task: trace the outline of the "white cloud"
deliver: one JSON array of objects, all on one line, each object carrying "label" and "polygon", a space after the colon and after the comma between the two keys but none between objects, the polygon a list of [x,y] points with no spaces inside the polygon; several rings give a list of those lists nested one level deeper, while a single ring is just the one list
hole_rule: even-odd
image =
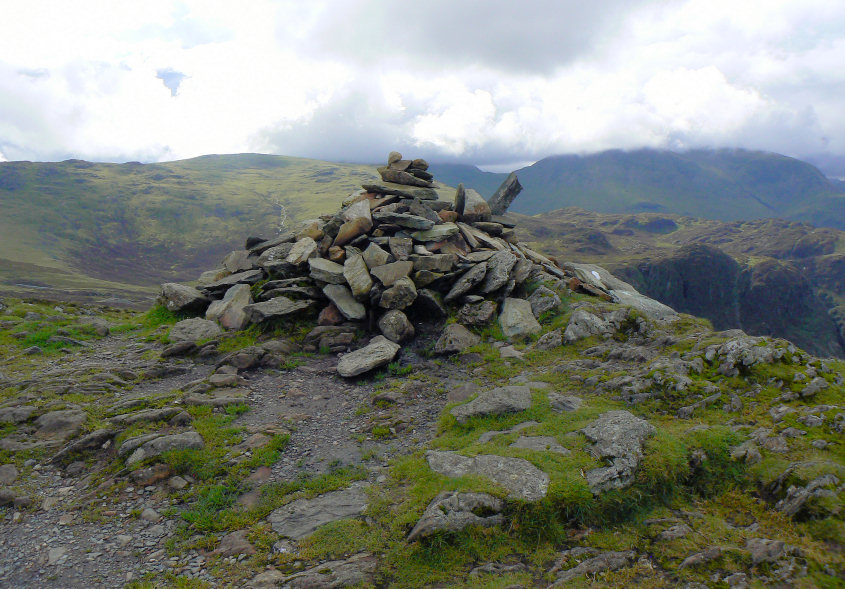
[{"label": "white cloud", "polygon": [[[609,148],[743,146],[781,151],[790,155],[845,156],[845,121],[840,114],[845,81],[845,4],[832,0],[685,0],[589,3],[571,0],[463,2],[436,0],[407,11],[372,0],[347,0],[343,3],[254,0],[236,5],[224,1],[170,0],[59,3],[28,0],[6,2],[0,29],[0,152],[10,159],[174,159],[215,152],[262,151],[331,159],[379,161],[396,147],[432,159],[451,159],[491,165],[534,159],[555,153],[596,151]],[[161,77],[169,71],[181,77],[178,82]]]}]

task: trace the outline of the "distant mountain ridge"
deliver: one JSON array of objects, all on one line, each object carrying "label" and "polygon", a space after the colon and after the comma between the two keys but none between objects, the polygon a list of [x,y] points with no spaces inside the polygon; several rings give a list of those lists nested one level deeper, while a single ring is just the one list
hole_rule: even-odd
[{"label": "distant mountain ridge", "polygon": [[[778,218],[807,222],[817,226],[845,229],[845,193],[841,182],[830,180],[809,163],[775,153],[737,149],[699,150],[681,152],[641,149],[632,151],[611,150],[590,155],[561,155],[548,157],[516,171],[524,190],[511,208],[515,212],[531,215],[571,206],[576,206],[604,213],[629,213],[652,212],[675,214],[726,221]],[[448,184],[462,182],[487,196],[505,179],[506,174],[484,172],[473,166],[446,164],[432,164],[432,171],[439,180]]]}]

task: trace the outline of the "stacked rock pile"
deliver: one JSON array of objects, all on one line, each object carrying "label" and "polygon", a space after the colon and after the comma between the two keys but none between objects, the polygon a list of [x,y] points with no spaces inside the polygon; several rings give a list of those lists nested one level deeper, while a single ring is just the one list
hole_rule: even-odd
[{"label": "stacked rock pile", "polygon": [[406,160],[393,151],[386,166],[378,169],[385,184],[366,184],[347,199],[338,213],[303,222],[299,226],[272,239],[248,237],[243,250],[233,251],[223,259],[222,268],[204,273],[197,287],[176,283],[163,284],[160,300],[171,311],[206,315],[211,334],[218,326],[236,331],[257,323],[290,319],[311,310],[319,312],[316,328],[306,337],[306,347],[339,353],[348,351],[359,329],[378,334],[366,347],[343,356],[337,368],[342,376],[355,376],[391,361],[403,345],[415,336],[414,323],[443,321],[448,315],[447,306],[459,306],[458,323],[448,325],[435,347],[436,353],[453,353],[479,341],[466,327],[498,321],[507,338],[518,338],[541,331],[537,317],[561,303],[557,293],[542,285],[528,295],[525,284],[553,282],[606,298],[610,297],[596,277],[564,270],[553,260],[517,242],[513,220],[503,214],[521,188],[513,173],[488,202],[477,192],[459,185],[452,201],[440,200],[427,164],[423,159]]}]

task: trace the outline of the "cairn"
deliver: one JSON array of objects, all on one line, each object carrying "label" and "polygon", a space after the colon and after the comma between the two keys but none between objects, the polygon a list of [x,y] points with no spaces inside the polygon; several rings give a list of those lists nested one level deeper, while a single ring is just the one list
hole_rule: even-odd
[{"label": "cairn", "polygon": [[[605,298],[611,298],[599,279],[572,268],[566,269],[553,260],[517,242],[514,220],[504,213],[522,188],[512,173],[488,202],[476,191],[459,185],[452,201],[440,200],[432,174],[424,159],[405,160],[397,151],[389,154],[387,166],[377,168],[384,184],[366,184],[346,199],[340,212],[303,222],[297,228],[271,239],[248,237],[244,249],[226,255],[221,269],[205,273],[196,287],[175,283],[163,284],[159,301],[172,311],[199,314],[228,330],[241,330],[253,324],[292,318],[310,310],[319,310],[317,325],[305,339],[305,351],[327,350],[343,354],[337,372],[350,378],[392,361],[402,346],[415,337],[414,324],[442,322],[448,315],[448,307],[458,307],[458,323],[448,325],[434,347],[437,353],[453,353],[474,344],[478,338],[465,327],[498,321],[508,339],[540,332],[538,316],[561,303],[557,293],[542,285],[529,295],[525,284],[553,283]],[[357,330],[376,334],[367,346],[348,354]]]}]

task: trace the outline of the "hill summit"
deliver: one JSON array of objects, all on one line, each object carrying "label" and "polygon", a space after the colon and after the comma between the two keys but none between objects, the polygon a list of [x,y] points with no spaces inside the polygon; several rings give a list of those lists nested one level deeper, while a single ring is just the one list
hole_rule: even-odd
[{"label": "hill summit", "polygon": [[432,198],[425,162],[392,154],[377,179],[347,197],[338,213],[322,216],[268,239],[250,238],[193,286],[166,282],[158,305],[144,313],[4,298],[0,309],[0,585],[56,588],[124,585],[130,589],[161,587],[657,587],[840,586],[843,578],[845,463],[841,452],[845,361],[815,358],[787,341],[730,330],[715,333],[708,323],[646,298],[599,266],[557,261],[519,242],[505,210],[520,186],[510,177],[488,202],[460,184],[449,198]]}]

